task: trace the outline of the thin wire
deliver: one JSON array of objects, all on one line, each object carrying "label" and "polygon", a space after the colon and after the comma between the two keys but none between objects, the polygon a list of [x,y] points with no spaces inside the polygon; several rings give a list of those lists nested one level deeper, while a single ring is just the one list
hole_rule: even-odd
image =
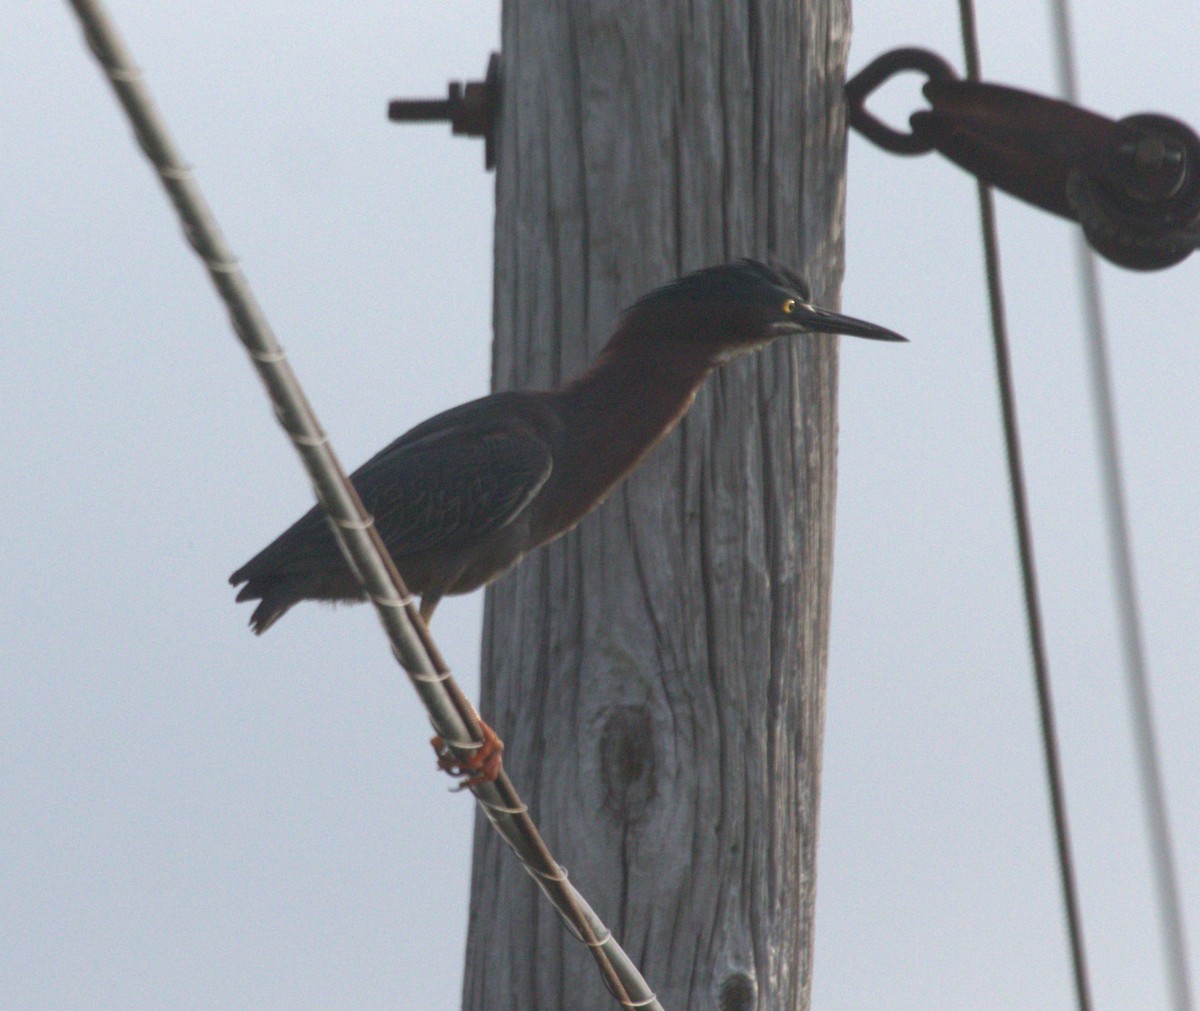
[{"label": "thin wire", "polygon": [[[1105,515],[1116,595],[1120,633],[1146,827],[1149,838],[1169,991],[1175,1011],[1191,1011],[1193,1005],[1182,908],[1154,722],[1125,494],[1105,322],[1095,255],[1081,233],[1075,235],[1075,250],[1088,333],[1087,348],[1096,427],[1099,441]],[[1050,0],[1060,89],[1063,99],[1078,105],[1078,87],[1068,0]]]},{"label": "thin wire", "polygon": [[[384,626],[395,655],[408,674],[441,736],[458,741],[482,742],[481,720],[452,677],[352,484],[348,480],[188,166],[181,157],[163,119],[110,16],[98,0],[69,0],[83,27],[86,40],[108,78],[133,127],[139,145],[155,167],[181,220],[189,243],[208,268],[212,281],[228,310],[235,331],[264,382],[278,418],[301,457],[339,545],[358,575]],[[573,934],[587,945],[612,996],[626,1008],[663,1010],[637,969],[555,861],[507,775],[501,772],[495,783],[484,783],[472,788],[487,817],[548,897]]]},{"label": "thin wire", "polygon": [[[1072,853],[1044,635],[1019,434],[1000,271],[998,242],[991,188],[980,181],[978,191],[995,358],[1028,626],[1047,777],[1078,1009],[1088,1011],[1092,1008],[1086,963],[1082,925]],[[980,63],[973,0],[960,0],[959,7],[968,79],[980,80]]]}]

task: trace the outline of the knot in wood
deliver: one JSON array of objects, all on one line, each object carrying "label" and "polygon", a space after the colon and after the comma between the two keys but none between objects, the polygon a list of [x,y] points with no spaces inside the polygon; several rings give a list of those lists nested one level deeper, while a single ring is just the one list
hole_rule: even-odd
[{"label": "knot in wood", "polygon": [[718,1003],[719,1011],[754,1011],[757,1003],[757,985],[754,979],[745,972],[737,971],[728,975],[722,982],[719,989]]},{"label": "knot in wood", "polygon": [[649,709],[642,705],[622,705],[613,707],[605,718],[600,737],[600,754],[601,776],[605,790],[604,806],[615,819],[624,822],[636,821],[643,816],[656,795],[653,720]]}]

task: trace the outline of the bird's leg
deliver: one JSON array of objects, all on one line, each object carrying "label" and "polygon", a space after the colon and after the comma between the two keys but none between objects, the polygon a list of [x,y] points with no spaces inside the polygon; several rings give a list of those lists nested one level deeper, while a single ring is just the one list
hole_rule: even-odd
[{"label": "bird's leg", "polygon": [[482,744],[471,751],[468,758],[459,758],[441,736],[432,737],[431,743],[438,757],[437,762],[438,768],[456,777],[470,776],[459,784],[458,790],[466,789],[488,782],[494,782],[502,770],[502,757],[504,744],[492,729],[483,720],[479,719],[482,736]]},{"label": "bird's leg", "polygon": [[421,598],[419,611],[422,619],[428,627],[430,623],[434,612],[441,598],[441,593],[426,593]]}]

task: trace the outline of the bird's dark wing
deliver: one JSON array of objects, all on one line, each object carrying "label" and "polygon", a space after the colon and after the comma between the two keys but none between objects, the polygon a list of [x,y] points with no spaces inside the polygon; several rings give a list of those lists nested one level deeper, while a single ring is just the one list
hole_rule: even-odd
[{"label": "bird's dark wing", "polygon": [[527,430],[489,424],[469,423],[447,427],[412,438],[413,432],[389,446],[351,476],[384,541],[396,557],[431,550],[449,550],[467,544],[509,523],[528,503],[549,477],[553,463],[548,445]]},{"label": "bird's dark wing", "polygon": [[[393,557],[459,548],[511,522],[545,483],[552,468],[551,448],[518,413],[504,409],[511,394],[499,394],[456,407],[415,427],[366,462],[350,476]],[[340,579],[349,572],[319,507],[313,509],[229,578],[235,586],[246,582],[237,599],[241,600],[277,595],[281,600],[344,595],[328,589],[328,577]]]}]

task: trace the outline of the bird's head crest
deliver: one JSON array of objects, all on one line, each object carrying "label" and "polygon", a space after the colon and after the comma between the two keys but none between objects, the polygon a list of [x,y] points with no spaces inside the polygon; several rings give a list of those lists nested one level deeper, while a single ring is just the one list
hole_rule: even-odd
[{"label": "bird's head crest", "polygon": [[652,290],[636,302],[633,309],[671,300],[679,300],[695,303],[719,303],[773,306],[791,296],[807,303],[811,297],[807,283],[795,273],[785,268],[746,258],[729,263],[705,268],[686,274]]},{"label": "bird's head crest", "polygon": [[680,277],[647,293],[630,308],[631,315],[640,311],[662,312],[678,305],[680,318],[693,325],[702,339],[719,349],[715,360],[721,361],[787,334],[818,333],[845,334],[884,340],[905,340],[902,336],[879,326],[813,306],[809,286],[797,273],[780,264],[769,265],[752,259],[743,259],[726,264],[704,268]]}]

